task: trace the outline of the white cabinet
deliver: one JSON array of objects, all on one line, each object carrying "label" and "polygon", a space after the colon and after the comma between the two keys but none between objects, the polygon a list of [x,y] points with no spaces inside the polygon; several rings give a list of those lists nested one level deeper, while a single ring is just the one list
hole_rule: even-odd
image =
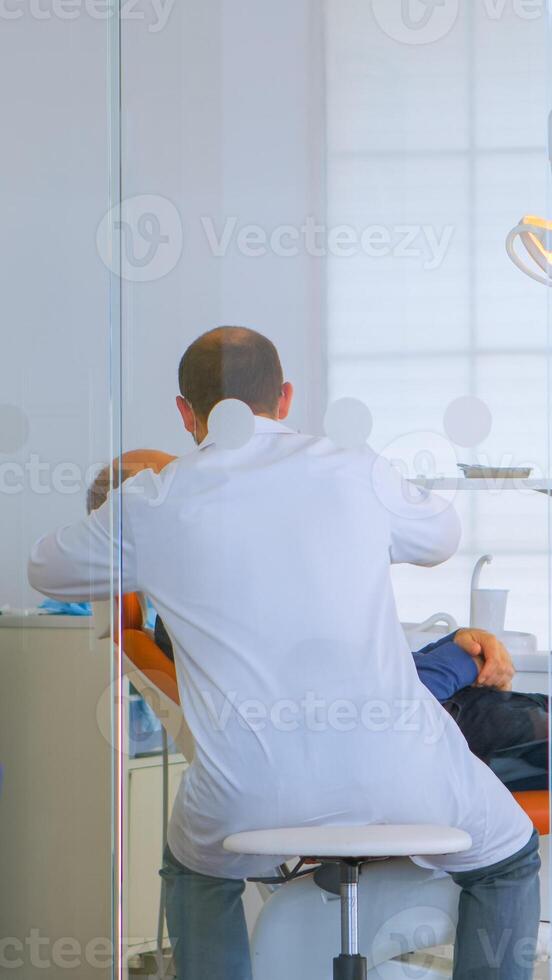
[{"label": "white cabinet", "polygon": [[[140,948],[151,949],[155,943],[161,879],[158,874],[162,859],[162,768],[158,756],[142,760],[130,760],[128,764],[127,827],[127,917],[129,944],[129,951],[136,951]],[[176,794],[181,775],[187,764],[179,757],[172,757],[169,767],[169,812]]]},{"label": "white cabinet", "polygon": [[88,622],[61,617],[37,617],[15,621],[0,615],[0,668],[2,699],[0,715],[0,762],[4,768],[4,780],[0,802],[0,933],[4,939],[0,960],[0,980],[31,980],[35,975],[47,980],[70,974],[82,980],[110,980],[109,945],[111,934],[111,747],[97,723],[96,707],[109,684],[109,643],[96,641]]},{"label": "white cabinet", "polygon": [[[112,936],[112,753],[106,707],[112,697],[109,640],[97,641],[88,619],[35,616],[17,620],[0,615],[0,675],[2,679],[2,709],[0,713],[0,762],[5,772],[0,803],[0,936],[0,980],[28,980],[36,974],[45,980],[57,980],[71,968],[80,980],[111,980],[109,946]],[[151,948],[157,931],[162,831],[162,765],[159,756],[125,761],[125,836],[126,870],[124,888],[127,910],[124,929],[132,950],[138,944]],[[175,755],[170,764],[171,804],[185,762]]]},{"label": "white cabinet", "polygon": [[[109,737],[109,706],[112,696],[109,640],[97,641],[88,619],[39,615],[17,620],[0,615],[0,675],[2,679],[2,709],[0,713],[0,763],[5,768],[0,807],[0,939],[0,980],[30,980],[35,974],[45,980],[57,980],[71,968],[80,980],[111,980],[109,945],[112,935],[112,748]],[[155,947],[160,891],[159,871],[162,855],[162,772],[160,755],[146,758],[125,760],[125,823],[124,930],[130,954]],[[169,779],[170,807],[186,764],[181,755],[170,756]],[[257,887],[247,886],[246,907],[250,929],[261,905]]]}]

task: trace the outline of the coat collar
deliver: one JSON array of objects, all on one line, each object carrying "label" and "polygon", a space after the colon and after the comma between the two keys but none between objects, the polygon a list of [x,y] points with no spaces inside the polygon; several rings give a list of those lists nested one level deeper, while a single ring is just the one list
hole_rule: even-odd
[{"label": "coat collar", "polygon": [[[255,424],[254,435],[277,434],[296,434],[296,430],[291,429],[278,420],[255,415],[254,420]],[[214,443],[214,439],[207,435],[198,447],[201,451]]]}]

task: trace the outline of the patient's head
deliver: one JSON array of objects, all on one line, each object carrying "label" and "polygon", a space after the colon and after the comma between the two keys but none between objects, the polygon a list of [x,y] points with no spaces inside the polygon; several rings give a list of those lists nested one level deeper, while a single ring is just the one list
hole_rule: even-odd
[{"label": "patient's head", "polygon": [[148,449],[139,449],[123,453],[120,459],[121,467],[118,460],[114,461],[111,480],[111,468],[108,464],[99,472],[88,490],[87,499],[87,510],[89,514],[98,508],[105,502],[110,491],[119,487],[120,484],[144,470],[150,469],[158,473],[177,457],[160,451]]},{"label": "patient's head", "polygon": [[292,385],[285,382],[278,353],[273,343],[259,332],[243,327],[219,327],[198,337],[184,353],[179,365],[179,385],[181,394],[177,399],[177,404],[187,429],[199,443],[206,436],[208,418],[213,407],[224,399],[238,399],[247,404],[256,415],[282,419],[287,416],[293,393]]}]

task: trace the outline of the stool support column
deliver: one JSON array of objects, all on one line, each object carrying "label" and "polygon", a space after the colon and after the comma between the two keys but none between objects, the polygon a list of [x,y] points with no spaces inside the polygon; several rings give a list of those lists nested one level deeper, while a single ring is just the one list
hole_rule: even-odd
[{"label": "stool support column", "polygon": [[343,880],[343,873],[340,887],[341,899],[341,953],[347,955],[358,955],[358,868],[350,868],[352,880]]},{"label": "stool support column", "polygon": [[367,973],[367,963],[365,957],[360,956],[358,950],[358,897],[359,863],[352,861],[342,861],[341,866],[341,879],[340,883],[341,905],[341,955],[334,959],[333,974],[335,980],[365,980]]}]

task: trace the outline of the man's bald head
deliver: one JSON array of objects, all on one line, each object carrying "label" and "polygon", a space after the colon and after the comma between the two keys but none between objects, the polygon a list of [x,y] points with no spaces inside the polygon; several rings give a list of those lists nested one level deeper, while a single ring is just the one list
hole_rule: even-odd
[{"label": "man's bald head", "polygon": [[284,379],[278,351],[270,340],[254,330],[242,327],[218,327],[202,335],[190,345],[182,357],[179,368],[179,385],[182,396],[192,407],[197,417],[205,422],[214,406],[224,399],[232,398],[240,400],[247,404],[254,414],[276,416]]}]

